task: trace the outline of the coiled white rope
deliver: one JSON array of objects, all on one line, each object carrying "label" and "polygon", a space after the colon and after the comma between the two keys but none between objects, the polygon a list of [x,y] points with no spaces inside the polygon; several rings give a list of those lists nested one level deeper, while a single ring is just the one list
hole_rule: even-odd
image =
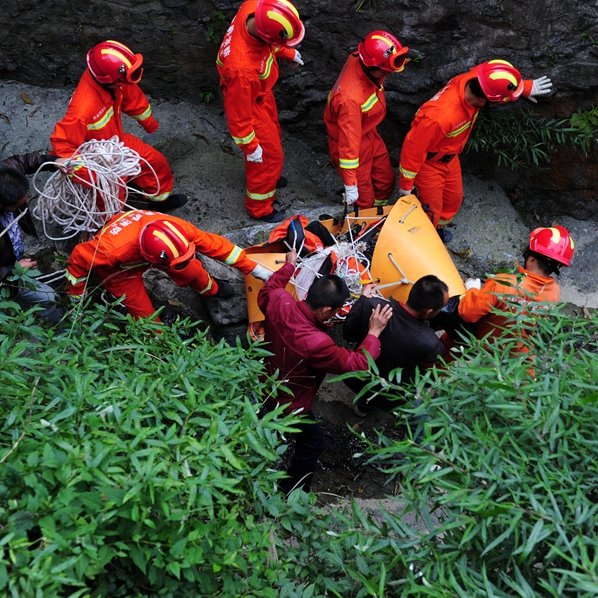
[{"label": "coiled white rope", "polygon": [[[73,155],[62,165],[62,169],[52,174],[41,191],[37,185],[37,177],[44,165],[40,166],[33,178],[33,186],[39,194],[38,203],[32,212],[35,217],[42,221],[44,233],[50,240],[66,240],[82,233],[95,234],[113,214],[123,211],[130,191],[140,192],[128,187],[126,182],[141,173],[141,161],[145,162],[154,175],[159,194],[159,179],[151,165],[136,152],[115,136],[108,140],[94,140],[82,144]],[[48,233],[46,225],[52,221],[62,226],[64,237],[54,237]],[[80,168],[84,168],[92,174],[93,182],[76,174]],[[103,211],[98,206],[99,198],[104,203]]]}]

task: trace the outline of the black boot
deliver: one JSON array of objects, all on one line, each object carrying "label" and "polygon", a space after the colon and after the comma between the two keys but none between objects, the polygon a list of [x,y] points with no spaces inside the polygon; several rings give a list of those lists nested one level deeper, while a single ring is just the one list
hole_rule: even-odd
[{"label": "black boot", "polygon": [[183,206],[187,203],[187,198],[186,194],[182,193],[172,194],[164,201],[158,202],[149,201],[149,208],[155,212],[164,213],[169,213]]},{"label": "black boot", "polygon": [[445,245],[450,242],[453,236],[452,232],[451,232],[447,230],[442,226],[438,226],[436,230],[440,238]]},{"label": "black boot", "polygon": [[219,279],[214,278],[214,279],[218,285],[218,289],[214,296],[215,297],[226,299],[233,297],[235,293],[234,288],[231,284],[226,281]]},{"label": "black boot", "polygon": [[283,213],[273,208],[273,211],[268,215],[257,218],[259,220],[268,223],[276,223],[281,222],[285,219]]}]

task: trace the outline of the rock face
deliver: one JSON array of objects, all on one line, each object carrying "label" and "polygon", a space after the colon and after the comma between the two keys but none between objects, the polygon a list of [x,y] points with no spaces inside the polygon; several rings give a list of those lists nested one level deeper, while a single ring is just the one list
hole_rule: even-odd
[{"label": "rock face", "polygon": [[[556,92],[539,107],[542,115],[566,117],[579,106],[586,109],[594,103],[598,81],[598,10],[595,3],[582,0],[546,0],[542,2],[519,2],[515,0],[357,0],[348,3],[335,0],[296,0],[296,4],[305,23],[307,32],[301,50],[306,66],[295,69],[283,64],[277,94],[283,127],[319,149],[325,150],[325,131],[322,118],[326,98],[348,54],[355,50],[363,36],[374,29],[388,29],[410,48],[412,60],[403,73],[387,78],[388,118],[381,128],[395,158],[417,108],[452,77],[487,59],[499,56],[511,60],[528,79],[548,74],[554,81]],[[145,56],[144,90],[158,98],[196,102],[220,99],[214,62],[220,39],[241,2],[226,0],[98,0],[67,3],[36,0],[5,0],[0,18],[0,77],[46,87],[73,89],[85,66],[85,52],[97,42],[111,38],[123,41]],[[598,218],[596,177],[588,174],[595,157],[595,146],[589,159],[555,157],[550,165],[524,173],[498,172],[506,186],[526,190],[525,198],[533,210],[548,199],[548,208],[563,205],[562,194],[586,208],[582,215],[575,206],[568,210],[571,216]]]}]

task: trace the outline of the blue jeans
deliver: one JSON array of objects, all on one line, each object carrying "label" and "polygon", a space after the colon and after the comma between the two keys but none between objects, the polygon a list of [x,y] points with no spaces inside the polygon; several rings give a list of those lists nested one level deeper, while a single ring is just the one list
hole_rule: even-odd
[{"label": "blue jeans", "polygon": [[30,289],[19,284],[17,294],[15,298],[17,302],[25,303],[27,306],[40,305],[45,308],[40,313],[43,317],[47,318],[54,323],[58,323],[63,317],[65,313],[64,309],[56,305],[59,298],[53,288],[48,285],[35,280],[36,289]]}]

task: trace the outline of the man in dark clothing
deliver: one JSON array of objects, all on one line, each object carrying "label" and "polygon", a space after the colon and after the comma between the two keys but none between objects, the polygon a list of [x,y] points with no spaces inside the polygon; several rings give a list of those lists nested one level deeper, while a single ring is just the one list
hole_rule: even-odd
[{"label": "man in dark clothing", "polygon": [[[34,290],[23,285],[6,281],[13,270],[17,261],[23,268],[37,268],[37,262],[25,257],[21,231],[37,237],[32,217],[26,206],[29,184],[25,174],[34,174],[43,163],[62,163],[64,161],[53,156],[32,153],[12,156],[0,162],[0,285],[9,286],[12,298],[28,306],[38,304],[45,308],[40,314],[55,323],[63,317],[64,310],[56,306],[57,295],[49,285],[36,281]],[[55,170],[55,166],[49,164],[47,168]]]},{"label": "man in dark clothing", "polygon": [[[397,302],[394,298],[390,298],[393,314],[386,328],[380,336],[381,350],[376,362],[381,377],[389,381],[392,370],[401,369],[400,377],[394,379],[401,384],[413,383],[418,368],[435,362],[444,355],[444,346],[430,327],[428,320],[436,315],[447,304],[449,297],[447,285],[435,276],[429,275],[421,278],[413,285],[406,304]],[[343,337],[350,342],[361,342],[366,332],[368,319],[375,308],[389,303],[386,299],[372,297],[375,285],[367,285],[347,316],[343,329]],[[355,406],[355,413],[361,418],[378,408],[388,411],[397,405],[396,401],[380,396],[376,396],[375,390],[360,397]],[[368,382],[349,377],[344,383],[356,393],[360,392]]]},{"label": "man in dark clothing", "polygon": [[371,311],[368,321],[364,323],[364,335],[358,348],[354,351],[337,346],[327,332],[329,320],[334,317],[349,297],[349,291],[343,280],[333,275],[321,277],[312,284],[305,300],[299,302],[285,289],[295,271],[297,252],[293,251],[287,254],[284,266],[273,274],[259,292],[258,304],[265,316],[265,341],[269,343],[268,350],[274,353],[265,360],[267,370],[270,375],[277,375],[281,382],[291,393],[280,390],[266,401],[266,408],[273,409],[280,403],[287,404],[286,413],[303,414],[306,420],[298,426],[300,432],[296,434],[296,445],[291,464],[287,472],[289,477],[280,485],[286,493],[298,486],[309,492],[316,462],[324,450],[324,440],[322,432],[312,413],[312,406],[319,388],[327,373],[337,374],[368,369],[368,353],[374,360],[380,355],[380,342],[378,338],[392,315],[390,305],[378,306]]}]

